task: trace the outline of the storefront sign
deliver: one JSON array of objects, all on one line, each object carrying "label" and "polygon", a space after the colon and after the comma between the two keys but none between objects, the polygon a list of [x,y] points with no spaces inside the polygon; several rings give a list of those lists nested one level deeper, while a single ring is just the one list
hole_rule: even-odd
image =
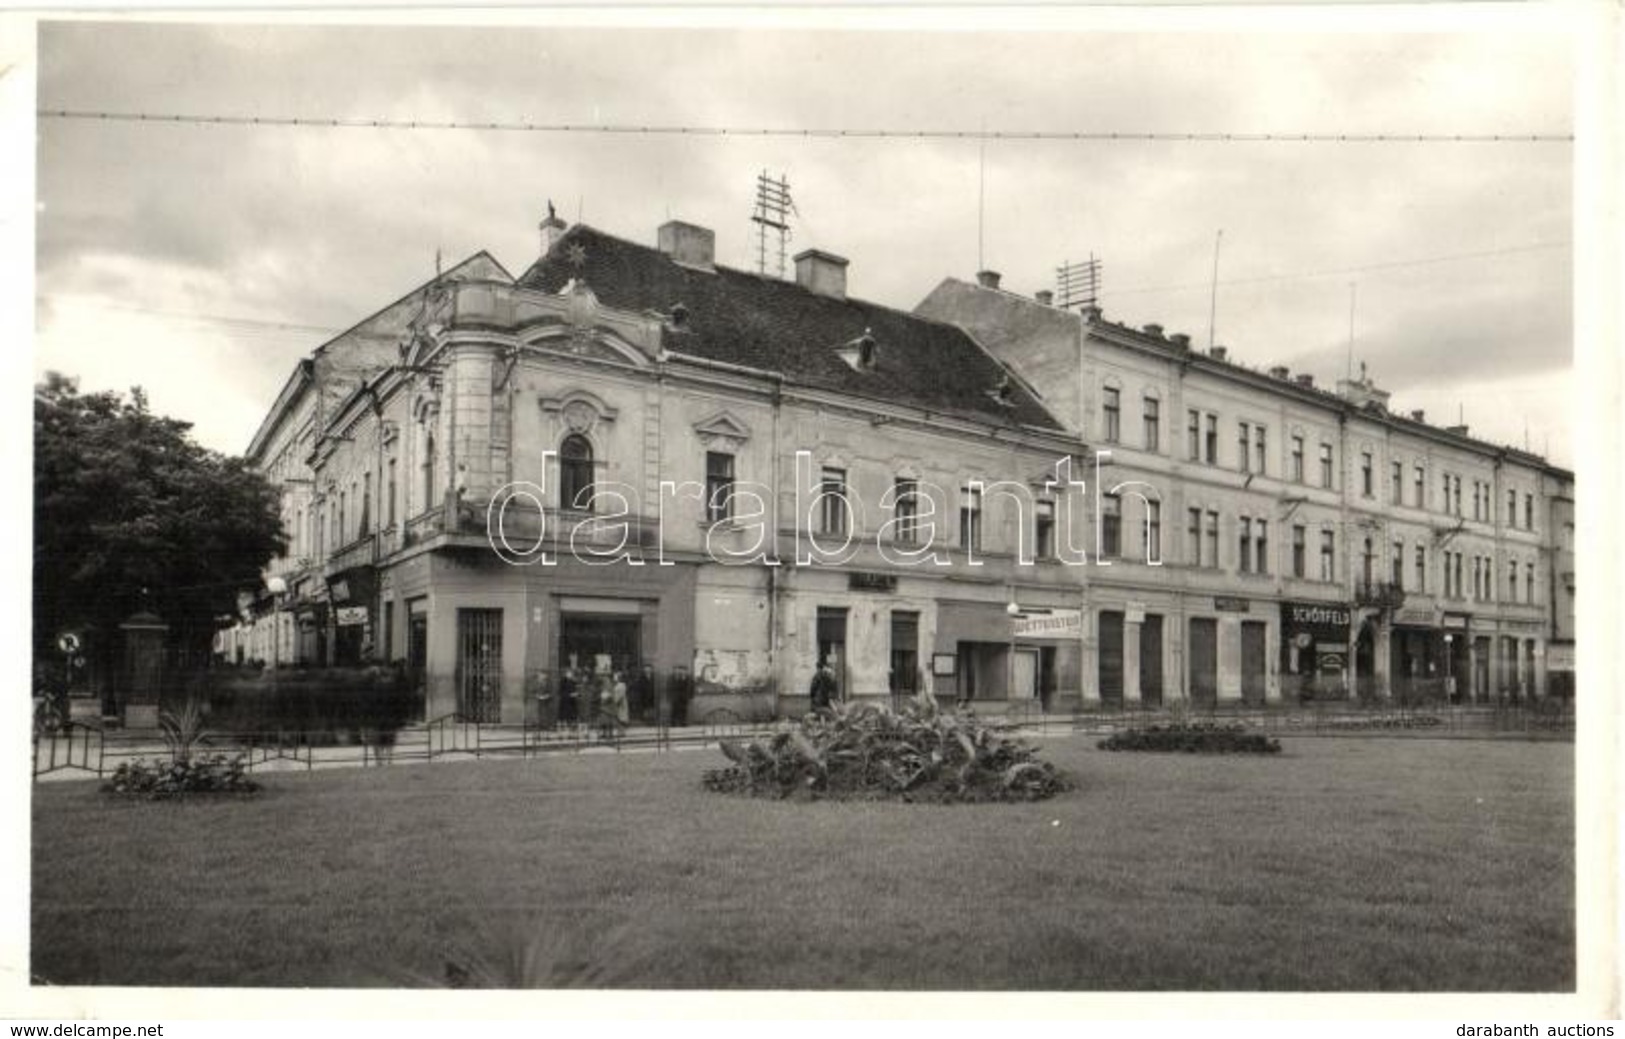
[{"label": "storefront sign", "polygon": [[1213,601],[1215,610],[1223,612],[1249,612],[1249,602],[1245,599],[1233,597],[1215,597]]},{"label": "storefront sign", "polygon": [[895,575],[887,573],[863,572],[854,571],[849,573],[849,589],[859,591],[875,591],[890,592],[896,589],[897,579]]},{"label": "storefront sign", "polygon": [[1394,616],[1393,623],[1397,625],[1431,627],[1435,625],[1435,615],[1432,610],[1424,609],[1403,609],[1396,612]]},{"label": "storefront sign", "polygon": [[1465,630],[1469,627],[1470,615],[1457,613],[1447,613],[1442,616],[1441,626],[1446,629]]},{"label": "storefront sign", "polygon": [[338,626],[349,626],[365,624],[367,621],[368,611],[366,606],[359,606],[355,607],[341,607],[336,612],[336,618]]},{"label": "storefront sign", "polygon": [[1013,620],[1013,633],[1014,637],[1037,638],[1081,638],[1083,633],[1082,610],[1057,609],[1045,614],[1023,615]]},{"label": "storefront sign", "polygon": [[1333,604],[1303,603],[1289,603],[1282,603],[1283,620],[1287,625],[1296,628],[1323,629],[1348,628],[1351,618],[1350,611],[1346,607]]}]

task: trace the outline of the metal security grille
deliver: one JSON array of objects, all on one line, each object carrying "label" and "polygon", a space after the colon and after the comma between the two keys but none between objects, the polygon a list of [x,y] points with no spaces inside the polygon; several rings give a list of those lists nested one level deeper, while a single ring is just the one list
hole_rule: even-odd
[{"label": "metal security grille", "polygon": [[459,609],[457,613],[458,631],[458,650],[456,673],[458,720],[479,723],[498,723],[501,719],[502,609]]}]

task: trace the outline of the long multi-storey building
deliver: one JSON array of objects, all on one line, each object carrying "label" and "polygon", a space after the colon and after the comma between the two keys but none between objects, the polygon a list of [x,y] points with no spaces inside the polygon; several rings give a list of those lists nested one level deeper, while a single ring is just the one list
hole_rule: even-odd
[{"label": "long multi-storey building", "polygon": [[1264,701],[1332,695],[1425,696],[1476,703],[1541,695],[1546,688],[1547,646],[1553,639],[1554,503],[1572,495],[1572,475],[1528,452],[1473,439],[1466,426],[1435,427],[1420,412],[1392,413],[1388,395],[1361,371],[1329,391],[1281,366],[1260,371],[1236,362],[1222,345],[1203,352],[1155,324],[1136,329],[1107,321],[1096,307],[1074,313],[1000,289],[998,275],[986,271],[973,283],[948,278],[921,303],[918,313],[960,325],[1032,383],[1046,388],[1045,402],[1072,429],[1111,456],[1102,486],[1120,489],[1109,510],[1125,531],[1150,531],[1158,565],[1146,565],[1146,542],[1125,534],[1106,547],[1126,565],[1090,571],[1086,668],[1094,668],[1104,699],[1153,700],[1172,686],[1195,700]]},{"label": "long multi-storey building", "polygon": [[482,252],[326,344],[298,366],[255,438],[249,457],[282,485],[291,550],[270,568],[259,620],[225,640],[271,665],[402,661],[421,684],[427,715],[510,722],[559,711],[564,690],[620,672],[632,679],[634,717],[652,717],[663,684],[693,690],[694,708],[757,716],[803,710],[816,667],[829,664],[845,697],[913,693],[1063,712],[1101,703],[1268,702],[1357,693],[1483,700],[1543,693],[1557,601],[1557,530],[1573,477],[1536,457],[1388,412],[1386,395],[1362,375],[1327,392],[1280,369],[1259,373],[1153,326],[1136,330],[999,289],[997,275],[943,283],[910,313],[850,297],[845,259],[814,249],[799,254],[793,281],[719,266],[711,231],[673,220],[647,245],[548,217],[539,260],[516,279]]}]

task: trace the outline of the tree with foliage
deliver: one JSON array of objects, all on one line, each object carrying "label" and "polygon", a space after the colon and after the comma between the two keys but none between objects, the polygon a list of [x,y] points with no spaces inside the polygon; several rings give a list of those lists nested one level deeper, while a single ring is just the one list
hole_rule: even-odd
[{"label": "tree with foliage", "polygon": [[119,623],[137,610],[153,611],[170,625],[171,646],[190,654],[207,653],[219,615],[235,613],[238,590],[257,587],[264,564],[286,549],[277,490],[243,460],[204,449],[190,438],[190,423],[151,413],[144,392],[80,394],[76,380],[52,372],[35,388],[33,617],[36,660],[47,659],[60,632],[73,628],[89,632],[93,666],[107,675]]}]

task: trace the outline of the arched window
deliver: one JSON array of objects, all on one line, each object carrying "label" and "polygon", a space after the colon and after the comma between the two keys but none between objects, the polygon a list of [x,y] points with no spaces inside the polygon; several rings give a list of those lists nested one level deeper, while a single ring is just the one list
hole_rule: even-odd
[{"label": "arched window", "polygon": [[564,439],[560,447],[561,508],[585,511],[591,511],[593,507],[593,487],[594,479],[593,450],[590,442],[581,434],[571,434]]}]

